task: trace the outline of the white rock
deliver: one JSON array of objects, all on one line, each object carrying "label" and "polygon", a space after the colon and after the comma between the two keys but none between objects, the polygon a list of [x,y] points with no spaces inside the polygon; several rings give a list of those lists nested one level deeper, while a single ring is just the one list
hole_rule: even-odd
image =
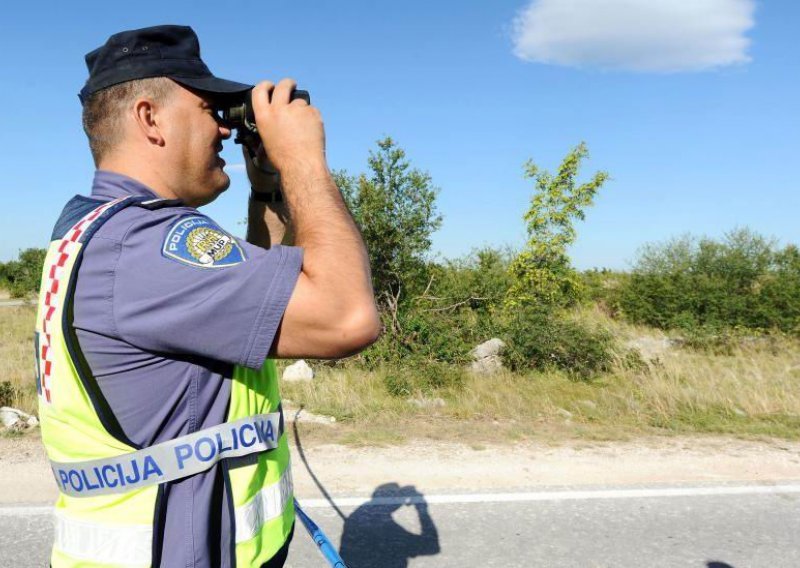
[{"label": "white rock", "polygon": [[7,407],[2,407],[0,410],[0,420],[5,428],[9,428],[13,426],[20,421],[19,415],[14,409]]},{"label": "white rock", "polygon": [[314,377],[314,373],[312,368],[303,360],[298,360],[297,362],[285,368],[283,375],[283,379],[289,381],[311,381]]},{"label": "white rock", "polygon": [[475,360],[483,359],[488,357],[497,356],[501,353],[506,346],[505,342],[498,338],[493,338],[474,348],[471,352],[472,355]]},{"label": "white rock", "polygon": [[472,356],[473,360],[470,366],[470,371],[479,375],[493,375],[503,369],[502,359],[499,354],[505,349],[506,345],[500,338],[493,338],[474,348],[470,353]]},{"label": "white rock", "polygon": [[38,421],[35,417],[15,408],[9,407],[0,407],[0,420],[5,428],[23,429],[38,425]]}]

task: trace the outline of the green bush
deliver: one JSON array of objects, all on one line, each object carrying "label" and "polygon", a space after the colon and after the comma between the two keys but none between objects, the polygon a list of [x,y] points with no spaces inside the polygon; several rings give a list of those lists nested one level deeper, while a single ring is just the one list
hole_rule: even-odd
[{"label": "green bush", "polygon": [[514,371],[559,369],[568,373],[578,379],[589,379],[601,373],[609,370],[614,358],[614,340],[610,333],[601,329],[593,329],[581,323],[561,318],[554,314],[529,308],[513,314],[505,325],[504,338],[508,343],[504,356],[505,363]]},{"label": "green bush", "polygon": [[657,245],[648,245],[641,252],[630,277],[620,290],[619,304],[626,317],[632,321],[662,328],[701,328],[718,329],[732,327],[763,330],[778,329],[787,332],[797,332],[800,328],[800,254],[793,244],[780,250],[775,243],[744,228],[728,234],[722,241],[685,237]]},{"label": "green bush", "polygon": [[415,303],[419,308],[443,311],[457,311],[472,310],[482,315],[494,313],[502,303],[512,283],[508,270],[514,252],[510,250],[502,250],[486,247],[474,250],[470,255],[454,260],[448,260],[440,265],[431,265],[429,272],[431,281],[427,293],[415,299]]},{"label": "green bush", "polygon": [[507,308],[503,305],[511,280],[507,269],[514,254],[491,249],[481,249],[464,258],[429,267],[432,279],[424,294],[401,305],[395,315],[385,310],[382,315],[385,331],[379,341],[352,361],[370,368],[412,369],[408,372],[394,371],[384,377],[387,391],[397,396],[406,396],[415,391],[426,392],[447,386],[458,386],[463,369],[470,361],[469,352],[479,344],[493,337],[500,337],[509,345],[503,357],[507,366],[516,371],[559,369],[581,379],[590,378],[609,369],[613,358],[613,340],[610,334],[567,319],[563,313],[546,306],[542,308],[528,307]]},{"label": "green bush", "polygon": [[428,270],[431,275],[423,293],[398,305],[397,312],[384,309],[382,315],[385,331],[378,342],[353,360],[374,369],[384,363],[397,364],[412,358],[425,361],[436,361],[458,365],[466,364],[470,350],[496,333],[497,314],[508,286],[507,266],[509,254],[491,249],[481,249],[466,257],[441,264],[430,264]]},{"label": "green bush", "polygon": [[469,350],[474,346],[470,340],[474,334],[476,319],[470,312],[443,314],[418,310],[408,313],[398,313],[396,324],[390,314],[382,314],[385,330],[378,342],[360,354],[354,361],[373,369],[385,364],[400,364],[410,359],[439,361],[454,364],[462,364],[466,361]]},{"label": "green bush", "polygon": [[3,278],[3,284],[14,298],[22,298],[38,292],[46,251],[45,249],[30,248],[20,252],[18,260],[8,262],[3,264],[1,273]]}]

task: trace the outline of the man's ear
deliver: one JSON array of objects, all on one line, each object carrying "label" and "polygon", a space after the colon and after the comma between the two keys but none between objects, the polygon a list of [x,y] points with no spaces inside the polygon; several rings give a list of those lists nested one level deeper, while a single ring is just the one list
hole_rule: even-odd
[{"label": "man's ear", "polygon": [[157,111],[161,110],[163,115],[163,107],[161,108],[150,99],[146,98],[136,99],[134,106],[134,117],[136,124],[139,129],[147,138],[150,143],[160,146],[164,146],[165,142],[163,127],[160,123],[163,118]]}]

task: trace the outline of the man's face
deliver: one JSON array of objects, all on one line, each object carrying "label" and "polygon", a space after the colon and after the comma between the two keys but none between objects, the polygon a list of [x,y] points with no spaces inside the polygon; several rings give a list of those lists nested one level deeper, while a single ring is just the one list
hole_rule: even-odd
[{"label": "man's face", "polygon": [[231,131],[219,123],[210,99],[179,86],[170,98],[167,107],[167,120],[164,124],[165,132],[165,149],[169,152],[168,157],[170,165],[174,168],[176,182],[174,188],[175,192],[189,205],[197,207],[211,202],[229,187],[231,178],[222,170],[225,163],[219,155],[222,148],[222,141],[230,137]]}]

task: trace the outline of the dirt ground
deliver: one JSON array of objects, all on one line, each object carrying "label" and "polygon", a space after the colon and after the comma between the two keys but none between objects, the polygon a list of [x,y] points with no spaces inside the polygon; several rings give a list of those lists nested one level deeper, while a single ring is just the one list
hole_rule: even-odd
[{"label": "dirt ground", "polygon": [[[621,485],[698,483],[773,482],[800,481],[800,443],[780,441],[746,441],[721,438],[698,437],[694,438],[650,438],[624,442],[592,443],[580,441],[553,446],[540,443],[527,443],[477,449],[461,444],[421,441],[407,445],[384,447],[354,447],[325,444],[309,444],[303,451],[308,465],[324,487],[331,495],[368,497],[378,485],[391,482],[415,486],[422,494],[468,492],[497,492],[557,486]],[[0,438],[0,504],[48,504],[54,501],[57,493],[39,437],[29,435],[18,438]],[[321,497],[299,453],[293,448],[293,468],[296,494],[301,500]]]}]

